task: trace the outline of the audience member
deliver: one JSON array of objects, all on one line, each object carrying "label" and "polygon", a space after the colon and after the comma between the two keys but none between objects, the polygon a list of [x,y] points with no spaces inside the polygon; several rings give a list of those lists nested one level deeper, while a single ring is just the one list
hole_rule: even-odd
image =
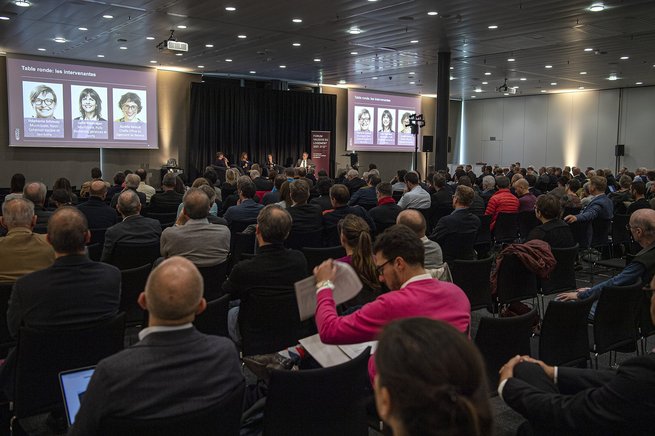
[{"label": "audience member", "polygon": [[[619,188],[616,192],[611,192],[606,196],[612,201],[614,213],[622,214],[626,214],[627,208],[626,203],[629,203],[633,201],[630,188],[633,182],[632,178],[625,174],[619,178]],[[638,180],[641,181],[641,178],[638,177]],[[608,186],[610,186],[608,179]]]},{"label": "audience member", "polygon": [[147,173],[145,169],[140,168],[135,171],[135,175],[139,176],[140,180],[138,187],[136,188],[137,192],[141,192],[145,194],[146,198],[146,203],[149,203],[151,198],[156,192],[154,188],[146,183]]},{"label": "audience member", "polygon": [[191,188],[185,193],[183,203],[183,211],[177,221],[176,225],[165,229],[161,234],[160,245],[161,255],[167,258],[175,256],[181,256],[191,261],[198,267],[208,267],[225,262],[230,251],[230,230],[224,225],[210,223],[207,218],[210,210],[210,198],[201,188]]},{"label": "audience member", "polygon": [[650,203],[646,200],[645,196],[646,190],[646,186],[642,181],[637,181],[632,183],[630,189],[632,198],[635,200],[628,206],[627,210],[627,214],[631,214],[637,210],[645,208],[651,208]]},{"label": "audience member", "polygon": [[401,169],[396,172],[397,173],[396,177],[391,181],[392,185],[392,192],[404,192],[408,189],[405,183],[405,175],[407,174],[407,170]]},{"label": "audience member", "polygon": [[469,187],[473,189],[473,199],[469,207],[469,212],[479,217],[483,216],[485,212],[486,206],[485,202],[479,194],[478,191],[478,187],[472,184],[471,179],[463,175],[458,181],[458,185]]},{"label": "audience member", "polygon": [[310,188],[307,182],[301,178],[289,184],[290,197],[292,201],[292,206],[287,209],[292,218],[292,228],[291,232],[295,234],[310,233],[322,231],[322,209],[316,204],[307,204],[310,193]]},{"label": "audience member", "polygon": [[97,180],[90,184],[88,192],[88,200],[78,205],[78,209],[85,215],[88,225],[90,229],[105,229],[115,225],[118,219],[116,210],[108,206],[105,202],[107,187],[103,181]]},{"label": "audience member", "polygon": [[44,224],[43,225],[47,224],[50,217],[53,213],[45,208],[45,199],[47,190],[45,185],[40,182],[30,182],[25,187],[23,193],[23,198],[32,202],[34,206],[34,213],[37,218],[36,225]]},{"label": "audience member", "polygon": [[285,181],[281,186],[279,192],[280,200],[276,204],[285,209],[291,207],[292,203],[289,186],[292,183],[300,179],[294,179],[290,181],[289,180]]},{"label": "audience member", "polygon": [[398,215],[396,223],[405,225],[413,231],[420,239],[424,247],[424,269],[435,269],[441,267],[443,263],[443,256],[441,248],[438,243],[431,240],[426,236],[426,222],[422,212],[415,210],[404,210]]},{"label": "audience member", "polygon": [[255,185],[257,191],[270,191],[273,187],[273,183],[267,179],[263,178],[258,170],[253,169],[249,171],[249,175]]},{"label": "audience member", "polygon": [[154,194],[150,199],[150,203],[147,210],[152,213],[176,213],[180,204],[182,203],[183,198],[183,194],[180,194],[175,191],[176,181],[176,176],[172,173],[166,173],[162,180],[162,188],[163,192]]},{"label": "audience member", "polygon": [[[363,306],[360,310],[342,317],[338,316],[332,294],[336,269],[331,260],[327,260],[314,269],[317,286],[317,298],[316,321],[321,341],[327,344],[351,344],[373,340],[384,326],[395,319],[419,316],[442,320],[451,324],[461,332],[467,332],[470,326],[470,305],[468,299],[462,290],[454,284],[433,279],[424,269],[424,253],[423,244],[412,230],[403,225],[396,225],[389,228],[377,238],[374,248],[376,270],[381,280],[392,291],[378,296],[376,300]],[[371,380],[376,372],[371,360],[369,367]]]},{"label": "audience member", "polygon": [[420,186],[418,174],[415,172],[408,172],[405,176],[405,183],[407,187],[407,191],[403,195],[397,205],[402,209],[429,209],[431,205],[431,199],[429,193]]},{"label": "audience member", "polygon": [[451,326],[441,321],[424,318],[407,318],[391,322],[381,332],[375,358],[375,363],[378,371],[374,384],[376,403],[379,416],[392,428],[394,435],[453,435],[480,436],[493,434],[492,412],[489,404],[484,362],[477,348],[463,335]]},{"label": "audience member", "polygon": [[369,210],[368,213],[371,218],[374,222],[379,234],[388,227],[395,224],[398,215],[402,209],[398,206],[392,196],[392,187],[391,183],[386,182],[382,182],[376,186],[377,206]]},{"label": "audience member", "polygon": [[122,172],[118,171],[113,178],[114,185],[111,185],[107,190],[106,198],[110,202],[114,195],[121,192],[124,188],[125,179],[126,175]]},{"label": "audience member", "polygon": [[[60,194],[59,200],[59,204],[65,203],[72,205],[78,205],[78,199],[77,195],[73,192],[71,184],[69,180],[64,177],[57,178],[52,186],[53,196],[56,190],[65,190],[66,196]],[[55,201],[51,195],[50,202],[52,203]],[[57,207],[61,207],[53,204],[50,205]]]},{"label": "audience member", "polygon": [[359,189],[364,187],[368,184],[359,176],[359,172],[355,169],[350,169],[347,174],[347,179],[346,186],[348,187],[351,198],[354,193],[358,191]]},{"label": "audience member", "polygon": [[142,192],[137,191],[141,180],[139,176],[135,174],[127,174],[125,178],[125,188],[120,192],[115,194],[110,201],[110,205],[112,208],[116,208],[120,194],[125,191],[130,190],[136,193],[138,197],[142,207],[146,207],[146,195]]},{"label": "audience member", "polygon": [[109,188],[110,184],[102,179],[102,172],[99,167],[95,167],[91,169],[91,174],[92,180],[87,181],[82,184],[80,191],[80,197],[85,198],[83,197],[88,197],[91,183],[98,180],[106,184],[107,188]]},{"label": "audience member", "polygon": [[576,243],[569,226],[560,218],[561,212],[561,207],[560,200],[555,196],[551,194],[544,194],[539,197],[536,202],[534,212],[541,224],[532,229],[527,236],[526,241],[535,240],[542,240],[546,242],[553,248],[565,248],[574,246]]},{"label": "audience member", "polygon": [[122,217],[122,221],[108,228],[105,233],[105,239],[101,259],[102,262],[112,263],[113,259],[113,255],[116,244],[141,244],[145,245],[158,244],[162,230],[160,222],[154,219],[148,218],[140,215],[141,205],[139,198],[136,192],[130,189],[126,189],[119,196],[117,204],[117,209]]},{"label": "audience member", "polygon": [[431,205],[433,209],[443,208],[447,208],[451,206],[452,202],[452,193],[448,185],[444,176],[440,174],[435,174],[433,178],[433,186],[435,190],[435,193],[431,195]]},{"label": "audience member", "polygon": [[158,419],[181,415],[201,410],[219,403],[237,389],[242,389],[244,382],[237,351],[232,342],[225,338],[201,334],[191,324],[195,317],[204,311],[206,303],[203,297],[203,282],[202,277],[192,263],[180,257],[174,257],[165,261],[153,270],[146,284],[145,291],[139,297],[139,303],[149,314],[149,327],[140,332],[138,343],[100,362],[90,380],[74,425],[67,434],[85,436],[98,434],[100,422],[105,418],[118,417],[125,419]]},{"label": "audience member", "polygon": [[353,206],[358,205],[368,210],[369,210],[377,205],[377,196],[375,187],[379,184],[381,180],[379,176],[375,174],[369,174],[367,180],[367,186],[359,189],[352,195],[348,203],[349,206]]},{"label": "audience member", "polygon": [[257,203],[252,199],[255,197],[256,189],[254,184],[248,176],[239,176],[237,183],[237,192],[239,196],[238,204],[227,209],[224,216],[229,225],[234,221],[246,223],[255,223],[260,210],[264,207],[262,204]]},{"label": "audience member", "polygon": [[481,187],[482,191],[480,195],[485,203],[485,209],[490,199],[496,191],[496,179],[491,175],[485,175],[482,179]]},{"label": "audience member", "polygon": [[[227,226],[227,222],[224,218],[216,216],[218,209],[217,202],[217,193],[214,187],[204,184],[197,188],[201,190],[208,196],[210,206],[209,213],[207,216],[207,220],[212,224],[221,224]],[[182,214],[183,204],[181,202],[182,209],[180,209],[180,215]],[[180,218],[178,214],[176,221]]]},{"label": "audience member", "polygon": [[[211,193],[210,202],[211,206],[209,212],[209,217],[216,217],[218,214],[218,206],[216,203],[216,197],[217,193],[215,189],[211,184],[210,180],[203,177],[198,177],[200,178],[195,179],[191,187],[194,188],[201,188],[205,186],[209,187],[213,193]],[[177,211],[176,220],[181,216],[184,205],[183,203],[179,203]],[[236,204],[236,195],[235,198],[233,204]],[[230,200],[226,200],[226,204],[227,202]],[[222,220],[221,223],[225,223]]]},{"label": "audience member", "polygon": [[532,212],[534,209],[536,201],[536,197],[529,190],[529,183],[524,179],[522,178],[515,181],[513,185],[515,191],[519,201],[519,207],[518,212]]},{"label": "audience member", "polygon": [[333,183],[332,179],[327,177],[319,178],[316,184],[316,189],[319,195],[319,196],[310,200],[310,204],[316,204],[321,207],[322,212],[332,208],[332,205],[329,193]]},{"label": "audience member", "polygon": [[490,229],[493,231],[497,218],[500,213],[517,213],[519,209],[519,200],[509,191],[509,179],[505,176],[498,176],[495,180],[498,190],[492,195],[487,204],[485,215],[491,215]]},{"label": "audience member", "polygon": [[70,194],[64,189],[56,189],[52,191],[49,199],[50,209],[55,209],[60,208],[66,206],[72,206],[73,204]]},{"label": "audience member", "polygon": [[337,227],[339,221],[349,214],[353,214],[362,218],[366,221],[372,231],[375,231],[375,225],[365,209],[359,206],[348,206],[348,202],[350,197],[348,189],[345,185],[335,184],[330,190],[330,196],[333,208],[323,212],[324,243],[330,247],[340,245],[340,238]]},{"label": "audience member", "polygon": [[[588,188],[592,198],[582,212],[576,215],[568,215],[563,219],[568,223],[592,221],[596,219],[607,220],[611,220],[614,214],[612,201],[605,195],[606,183],[606,178],[599,176],[591,176],[589,183]],[[592,236],[592,225],[588,226],[588,238],[591,243]]]},{"label": "audience member", "polygon": [[576,208],[581,208],[581,200],[577,193],[580,189],[581,185],[577,178],[573,178],[567,182],[564,196],[560,199],[563,208],[575,209]]},{"label": "audience member", "polygon": [[34,213],[34,205],[29,201],[19,197],[5,201],[2,205],[2,215],[0,219],[0,224],[8,230],[7,235],[0,238],[0,282],[14,282],[19,278],[31,272],[51,266],[55,259],[55,253],[52,247],[47,241],[45,235],[35,234],[32,230],[36,222],[36,217]]},{"label": "audience member", "polygon": [[25,185],[25,176],[21,173],[17,173],[12,176],[10,183],[10,193],[4,197],[4,202],[8,201],[15,198],[23,198],[23,192]]},{"label": "audience member", "polygon": [[273,189],[269,192],[266,193],[262,199],[261,204],[265,206],[269,204],[273,204],[277,203],[281,200],[280,195],[280,191],[282,186],[288,179],[283,175],[279,175],[275,177],[274,182]]}]

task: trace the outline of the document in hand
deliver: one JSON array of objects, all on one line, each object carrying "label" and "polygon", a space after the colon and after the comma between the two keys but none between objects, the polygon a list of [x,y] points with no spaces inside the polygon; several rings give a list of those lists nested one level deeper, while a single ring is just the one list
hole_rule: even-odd
[{"label": "document in hand", "polygon": [[[349,264],[335,261],[336,271],[334,282],[335,288],[333,292],[333,297],[337,305],[349,300],[356,296],[361,290],[363,285],[357,274]],[[312,275],[304,279],[294,284],[301,322],[314,316],[317,304],[316,293],[316,284],[314,276]]]}]

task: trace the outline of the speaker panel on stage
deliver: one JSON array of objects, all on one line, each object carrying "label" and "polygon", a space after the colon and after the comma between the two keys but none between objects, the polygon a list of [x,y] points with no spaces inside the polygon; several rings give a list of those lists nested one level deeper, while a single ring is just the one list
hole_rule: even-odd
[{"label": "speaker panel on stage", "polygon": [[425,152],[433,152],[433,136],[423,136],[423,146],[422,151]]},{"label": "speaker panel on stage", "polygon": [[623,144],[618,144],[616,145],[615,146],[615,156],[619,157],[620,156],[624,156],[625,152],[625,145]]}]

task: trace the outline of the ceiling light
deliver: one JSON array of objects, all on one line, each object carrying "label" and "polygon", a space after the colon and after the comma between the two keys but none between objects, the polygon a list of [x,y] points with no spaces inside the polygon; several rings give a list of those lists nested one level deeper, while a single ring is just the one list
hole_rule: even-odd
[{"label": "ceiling light", "polygon": [[58,43],[65,43],[68,41],[65,38],[61,37],[55,37],[53,40]]},{"label": "ceiling light", "polygon": [[6,16],[0,16],[0,20],[6,21],[10,20],[10,18]]},{"label": "ceiling light", "polygon": [[623,56],[619,58],[622,60],[628,60],[629,58],[629,56]]},{"label": "ceiling light", "polygon": [[415,85],[415,81],[410,81],[409,84],[411,85]]},{"label": "ceiling light", "polygon": [[112,15],[106,14],[102,16],[103,18],[108,19],[113,19],[114,17]]},{"label": "ceiling light", "polygon": [[183,56],[183,53],[176,53],[176,56]]},{"label": "ceiling light", "polygon": [[21,0],[17,0],[13,2],[15,3],[14,4],[20,7],[27,7],[31,6],[30,2],[29,1]]},{"label": "ceiling light", "polygon": [[231,12],[236,11],[236,8],[231,6],[227,6],[229,7],[225,7],[225,10]]},{"label": "ceiling light", "polygon": [[353,51],[349,53],[352,55],[358,55],[359,53],[357,51]]},{"label": "ceiling light", "polygon": [[507,61],[510,62],[514,62],[515,60],[515,58],[508,58]]},{"label": "ceiling light", "polygon": [[550,85],[552,86],[556,86],[557,84],[557,82],[551,82]]},{"label": "ceiling light", "polygon": [[39,51],[45,52],[47,50],[44,48],[37,48],[38,52]]},{"label": "ceiling light", "polygon": [[605,8],[605,7],[604,3],[600,2],[596,2],[598,3],[593,3],[588,9],[589,11],[594,12],[599,12],[604,10]]},{"label": "ceiling light", "polygon": [[372,80],[376,80],[379,78],[377,76],[373,76],[372,79]]},{"label": "ceiling light", "polygon": [[489,76],[493,73],[490,72],[485,72],[484,75]]},{"label": "ceiling light", "polygon": [[125,46],[120,46],[119,49],[123,50],[127,50],[129,48]]},{"label": "ceiling light", "polygon": [[410,43],[414,44],[419,43],[419,40],[411,40]]},{"label": "ceiling light", "polygon": [[185,25],[178,25],[177,28],[180,29],[185,29],[188,27]]},{"label": "ceiling light", "polygon": [[523,77],[519,79],[521,80],[519,81],[525,81],[528,79],[524,77]]},{"label": "ceiling light", "polygon": [[579,90],[583,90],[586,88],[583,86],[578,87]]},{"label": "ceiling light", "polygon": [[314,58],[313,61],[316,62],[321,62],[321,59],[319,58]]},{"label": "ceiling light", "polygon": [[449,80],[453,80],[456,78],[452,76],[451,77],[450,75]]},{"label": "ceiling light", "polygon": [[299,18],[293,18],[292,21],[294,23],[302,23],[303,20]]},{"label": "ceiling light", "polygon": [[619,80],[618,79],[618,78],[615,74],[611,74],[608,78],[608,80],[613,81]]},{"label": "ceiling light", "polygon": [[586,75],[588,73],[586,71],[582,71],[578,74],[582,75]]},{"label": "ceiling light", "polygon": [[147,40],[154,40],[155,38],[151,36],[146,37]]},{"label": "ceiling light", "polygon": [[232,62],[232,59],[228,58],[227,59],[226,57],[225,62]]},{"label": "ceiling light", "polygon": [[593,48],[585,48],[584,51],[586,52],[590,52],[594,50]]},{"label": "ceiling light", "polygon": [[542,93],[546,93],[548,91],[546,90],[541,90],[540,92]]},{"label": "ceiling light", "polygon": [[638,85],[642,85],[644,83],[640,81],[641,82],[637,82],[634,84]]},{"label": "ceiling light", "polygon": [[85,27],[78,27],[78,30],[82,31],[86,31],[89,29]]},{"label": "ceiling light", "polygon": [[452,66],[448,69],[453,70],[454,70],[454,67]]},{"label": "ceiling light", "polygon": [[349,33],[353,35],[357,35],[363,32],[362,31],[362,30],[357,27],[352,27],[348,30],[348,34]]},{"label": "ceiling light", "polygon": [[487,81],[483,81],[482,83],[483,85],[487,85],[489,83]]},{"label": "ceiling light", "polygon": [[238,34],[238,38],[241,39],[246,39],[247,37],[247,35],[240,34],[239,36]]},{"label": "ceiling light", "polygon": [[342,79],[340,81],[339,79],[339,84],[346,84],[346,80]]},{"label": "ceiling light", "polygon": [[202,68],[201,69],[206,67],[203,65],[198,65],[198,68]]},{"label": "ceiling light", "polygon": [[252,70],[248,72],[251,74],[256,74],[256,71]]},{"label": "ceiling light", "polygon": [[155,60],[151,60],[150,62],[151,64],[155,64],[158,62]]},{"label": "ceiling light", "polygon": [[474,92],[479,93],[483,92],[481,88],[479,87],[478,87],[474,89]]},{"label": "ceiling light", "polygon": [[511,94],[507,93],[504,93],[504,96],[508,96]]},{"label": "ceiling light", "polygon": [[301,45],[302,44],[298,42],[294,42],[293,44],[292,42],[292,46],[296,47],[300,47]]},{"label": "ceiling light", "polygon": [[472,95],[471,98],[475,98],[478,96]]},{"label": "ceiling light", "polygon": [[286,68],[286,65],[279,65],[279,68],[284,69]]},{"label": "ceiling light", "polygon": [[97,57],[100,58],[104,58],[105,56],[101,54],[98,54]]},{"label": "ceiling light", "polygon": [[549,69],[553,68],[552,65],[545,65],[546,70],[547,69]]},{"label": "ceiling light", "polygon": [[487,29],[493,30],[498,29],[498,26],[496,25],[491,25],[487,27],[489,28]]},{"label": "ceiling light", "polygon": [[438,15],[438,12],[436,11],[431,11],[427,12],[427,15],[431,16],[435,16]]},{"label": "ceiling light", "polygon": [[205,47],[208,48],[212,48],[215,46],[212,44],[206,44]]}]

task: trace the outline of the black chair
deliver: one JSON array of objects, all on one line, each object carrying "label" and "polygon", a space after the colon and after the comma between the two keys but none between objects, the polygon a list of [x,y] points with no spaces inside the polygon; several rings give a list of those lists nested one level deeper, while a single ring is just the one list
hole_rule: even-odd
[{"label": "black chair", "polygon": [[405,193],[402,191],[393,191],[392,193],[392,197],[395,201],[397,204]]},{"label": "black chair", "polygon": [[233,266],[241,260],[242,254],[253,254],[255,251],[256,237],[255,233],[243,233],[240,232],[236,233],[232,233],[231,238],[230,263],[228,267],[228,273]]},{"label": "black chair", "polygon": [[557,301],[550,301],[543,319],[539,340],[539,359],[550,365],[565,366],[581,366],[589,360],[589,349],[588,318],[593,299],[567,302]]},{"label": "black chair", "polygon": [[121,270],[121,287],[120,310],[125,313],[126,320],[126,325],[130,327],[144,325],[145,321],[145,312],[137,302],[140,293],[144,291],[147,280],[153,266],[149,263],[136,268]]},{"label": "black chair", "polygon": [[252,220],[254,221],[232,221],[228,226],[232,234],[240,233],[244,231],[249,225],[256,224],[256,220]]},{"label": "black chair", "polygon": [[145,216],[146,216],[150,218],[158,220],[162,226],[162,228],[164,224],[172,223],[176,223],[175,222],[177,218],[177,214],[176,212],[166,213],[158,213],[146,212]]},{"label": "black chair", "polygon": [[203,277],[204,285],[204,297],[207,301],[211,301],[221,297],[224,293],[222,289],[222,286],[227,277],[228,260],[216,265],[205,267],[197,267]]},{"label": "black chair", "polygon": [[501,318],[482,317],[474,341],[478,347],[485,361],[491,392],[495,391],[498,384],[498,371],[509,359],[517,355],[530,355],[530,339],[532,335],[532,327],[536,314],[536,308],[523,315],[513,317]]},{"label": "black chair", "polygon": [[139,244],[117,243],[115,246],[109,263],[120,269],[132,269],[143,265],[147,263],[151,264],[160,257],[160,244],[159,242],[152,244]]},{"label": "black chair", "polygon": [[489,252],[491,248],[492,239],[491,230],[490,232],[491,215],[484,215],[480,217],[481,223],[478,233],[476,238],[474,247],[478,254],[478,258],[482,257],[486,257]]},{"label": "black chair", "polygon": [[231,295],[227,294],[221,297],[207,303],[206,309],[199,315],[195,319],[193,323],[199,331],[206,334],[229,337],[227,327],[227,316],[229,308],[230,296]]},{"label": "black chair", "polygon": [[473,231],[468,233],[453,233],[446,235],[444,239],[440,243],[443,255],[443,260],[450,265],[456,260],[473,260],[476,258],[475,245],[475,241],[477,237],[477,232]]},{"label": "black chair", "polygon": [[101,245],[104,244],[106,228],[100,228],[96,229],[90,229],[91,234],[91,238],[89,242],[89,246],[91,244],[96,244],[96,243]]},{"label": "black chair", "polygon": [[33,229],[32,228],[33,233],[42,234],[47,234],[47,224],[39,224],[35,225]]},{"label": "black chair", "polygon": [[314,436],[359,436],[368,434],[368,428],[366,410],[367,399],[370,395],[370,383],[367,371],[370,349],[366,349],[363,353],[350,361],[336,366],[318,369],[295,371],[272,371],[264,414],[264,435],[304,436],[310,434]]},{"label": "black chair", "polygon": [[99,425],[98,436],[177,436],[181,435],[190,436],[238,436],[240,431],[240,423],[245,386],[241,385],[218,403],[201,410],[171,417],[155,419],[138,419],[107,417],[102,419]]},{"label": "black chair", "polygon": [[636,347],[636,341],[638,336],[637,325],[638,308],[642,298],[642,284],[639,282],[633,285],[623,286],[608,286],[603,289],[597,303],[593,324],[593,343],[590,348],[594,356],[595,367],[598,368],[598,355],[610,352],[610,367],[616,360],[616,351],[634,351]]},{"label": "black chair", "polygon": [[642,298],[639,307],[638,323],[639,339],[641,347],[641,354],[646,355],[648,347],[648,338],[653,335],[655,335],[655,326],[651,317],[650,310],[652,290],[651,289],[642,290]]},{"label": "black chair", "polygon": [[6,357],[9,350],[14,347],[16,343],[9,333],[7,325],[7,314],[8,304],[13,288],[13,283],[0,283],[0,358]]},{"label": "black chair", "polygon": [[291,231],[284,244],[288,248],[300,250],[303,247],[317,248],[322,247],[322,238],[323,232],[322,228],[312,232],[303,232]]},{"label": "black chair", "polygon": [[518,223],[520,239],[525,242],[530,231],[541,223],[536,217],[534,211],[530,210],[528,211],[520,212],[518,216]]},{"label": "black chair", "polygon": [[498,270],[497,279],[497,293],[496,295],[498,304],[508,304],[528,299],[534,300],[537,296],[537,279],[536,274],[528,269],[520,260],[516,255],[510,253],[504,255]]},{"label": "black chair", "polygon": [[72,369],[95,365],[102,359],[118,352],[124,348],[125,315],[121,313],[113,318],[93,325],[54,331],[50,330],[40,330],[27,327],[20,327],[16,352],[16,368],[14,398],[14,411],[16,418],[20,419],[55,410],[64,411],[58,376],[60,372]]},{"label": "black chair", "polygon": [[94,261],[99,262],[101,258],[103,247],[103,245],[98,243],[94,243],[86,246],[87,252],[88,255],[90,259]]},{"label": "black chair", "polygon": [[539,288],[540,300],[542,309],[545,310],[544,300],[543,296],[570,290],[577,288],[575,269],[575,264],[578,254],[578,244],[569,248],[551,248],[552,253],[557,262],[555,268],[551,273],[548,279],[541,279]]},{"label": "black chair", "polygon": [[518,223],[518,213],[505,213],[501,212],[497,216],[493,233],[495,244],[510,243],[518,239],[518,234],[519,230]]},{"label": "black chair", "polygon": [[309,273],[312,273],[313,269],[324,261],[330,258],[335,259],[340,258],[346,256],[345,249],[341,246],[335,246],[333,247],[319,248],[315,248],[303,247],[301,251],[302,251],[305,256],[307,260],[308,268]]},{"label": "black chair", "polygon": [[588,231],[590,225],[590,221],[579,222],[581,221],[577,221],[568,225],[572,233],[573,237],[575,241],[579,246],[579,250],[587,250],[590,246],[590,242]]},{"label": "black chair", "polygon": [[452,205],[439,205],[431,209],[433,210],[430,219],[428,223],[428,229],[425,234],[430,234],[432,229],[433,229],[441,218],[448,215],[452,213],[454,209],[453,209]]},{"label": "black chair", "polygon": [[461,288],[466,294],[469,299],[472,311],[488,307],[491,303],[490,276],[494,256],[490,256],[480,260],[455,260],[450,266],[453,282]]},{"label": "black chair", "polygon": [[267,287],[259,287],[251,288],[248,292],[247,298],[242,298],[240,308],[238,320],[240,333],[242,337],[242,348],[244,356],[273,353],[298,343],[298,340],[316,333],[316,329],[313,318],[302,322],[300,320],[299,311],[294,289],[277,288],[272,285]]},{"label": "black chair", "polygon": [[626,214],[616,214],[612,220],[611,231],[611,248],[610,252],[611,256],[609,259],[603,259],[593,262],[591,272],[593,278],[596,266],[600,266],[608,270],[622,270],[627,265],[627,255],[631,253],[633,248],[632,239],[630,232],[626,227],[628,225],[630,216]]}]

